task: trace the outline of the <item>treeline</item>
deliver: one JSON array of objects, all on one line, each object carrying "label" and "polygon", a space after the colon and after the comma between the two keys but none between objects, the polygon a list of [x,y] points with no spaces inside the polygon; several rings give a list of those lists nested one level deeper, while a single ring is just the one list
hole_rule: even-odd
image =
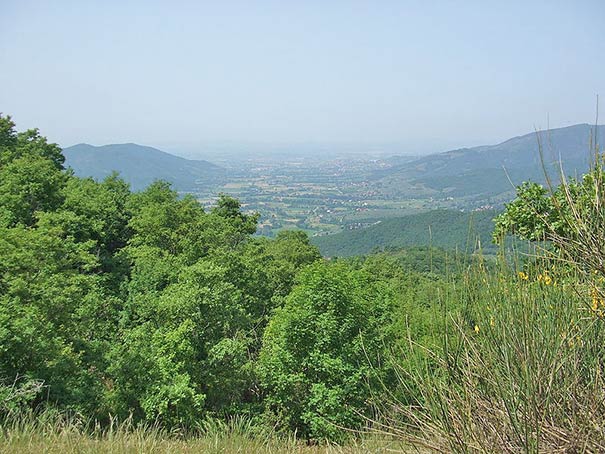
[{"label": "treeline", "polygon": [[493,220],[497,213],[493,210],[488,210],[473,212],[464,212],[441,209],[383,220],[376,224],[366,228],[353,230],[348,230],[332,235],[313,237],[313,243],[318,246],[324,255],[342,257],[360,255],[395,248],[423,246],[430,246],[452,250],[458,250],[470,254],[480,249],[488,253],[495,253],[498,249],[491,243],[491,235],[494,228]]},{"label": "treeline", "polygon": [[[410,271],[395,254],[348,261],[325,261],[303,232],[281,232],[274,240],[255,236],[258,215],[243,213],[237,200],[223,195],[208,212],[191,196],[180,197],[166,183],[158,182],[135,194],[116,174],[100,182],[76,177],[65,167],[61,149],[33,130],[18,133],[10,117],[0,116],[0,416],[6,418],[26,410],[54,409],[79,414],[105,424],[111,416],[188,430],[205,419],[245,415],[260,425],[275,427],[312,439],[340,439],[348,428],[361,428],[374,414],[374,404],[382,393],[395,393],[396,374],[389,356],[413,329],[430,344],[437,292],[447,284],[435,274]],[[417,397],[407,389],[400,397],[410,403]]]}]

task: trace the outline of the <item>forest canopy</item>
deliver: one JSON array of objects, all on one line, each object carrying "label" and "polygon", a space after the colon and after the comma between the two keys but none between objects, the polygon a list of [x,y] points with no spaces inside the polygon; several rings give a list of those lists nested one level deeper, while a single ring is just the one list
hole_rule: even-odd
[{"label": "forest canopy", "polygon": [[3,115],[0,121],[0,392],[5,396],[19,388],[19,400],[3,399],[0,411],[5,415],[18,409],[48,407],[74,412],[105,422],[110,415],[174,427],[193,427],[205,418],[243,415],[316,439],[341,437],[343,428],[359,428],[371,412],[370,383],[388,383],[393,377],[385,354],[398,338],[388,331],[396,324],[396,307],[403,305],[394,295],[394,276],[411,276],[395,260],[325,261],[303,231],[282,231],[273,239],[255,236],[258,214],[244,212],[237,200],[222,194],[212,209],[206,211],[192,195],[181,196],[160,180],[135,194],[117,174],[100,181],[76,177],[64,164],[60,147],[47,141],[36,129],[18,133],[10,117]]}]

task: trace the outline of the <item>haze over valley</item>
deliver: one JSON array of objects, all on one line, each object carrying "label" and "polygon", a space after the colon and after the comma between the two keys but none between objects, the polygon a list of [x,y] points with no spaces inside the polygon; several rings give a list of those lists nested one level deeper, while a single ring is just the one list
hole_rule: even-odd
[{"label": "haze over valley", "polygon": [[[240,200],[244,210],[260,213],[258,234],[273,236],[281,229],[303,229],[314,237],[344,232],[333,239],[317,241],[327,255],[334,255],[334,249],[327,246],[335,241],[361,242],[345,232],[374,226],[384,220],[412,215],[433,210],[482,211],[493,213],[514,196],[515,186],[526,180],[544,182],[543,160],[552,177],[557,180],[561,165],[566,176],[574,176],[586,171],[590,162],[590,139],[603,143],[605,128],[581,124],[567,127],[528,133],[505,141],[500,144],[458,149],[424,156],[392,155],[393,149],[379,150],[370,148],[368,152],[333,149],[295,148],[280,153],[280,148],[254,150],[239,154],[214,152],[204,155],[214,161],[186,159],[136,144],[109,145],[98,147],[82,144],[65,148],[66,165],[72,167],[77,175],[101,180],[116,170],[135,190],[141,190],[157,179],[167,180],[179,192],[192,194],[208,208],[216,201],[219,193],[226,193]],[[429,235],[430,225],[443,221],[437,214],[433,220],[430,216],[415,218],[414,228],[425,234],[415,237],[422,244],[430,242],[447,247],[462,246],[463,234],[443,240],[435,230]],[[372,248],[369,243],[354,250],[369,252]],[[483,233],[493,227],[489,223],[482,228]]]}]

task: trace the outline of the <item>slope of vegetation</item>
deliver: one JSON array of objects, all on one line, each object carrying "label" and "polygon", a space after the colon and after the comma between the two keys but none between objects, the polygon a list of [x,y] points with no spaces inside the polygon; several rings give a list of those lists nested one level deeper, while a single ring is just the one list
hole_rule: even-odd
[{"label": "slope of vegetation", "polygon": [[88,144],[79,144],[64,149],[65,166],[72,168],[78,177],[91,177],[99,181],[109,176],[114,172],[118,172],[130,185],[132,189],[136,191],[144,189],[155,180],[163,180],[169,182],[176,190],[195,192],[218,184],[224,180],[226,171],[222,168],[205,160],[188,160],[153,148],[130,143],[125,144],[114,144],[96,147]]},{"label": "slope of vegetation", "polygon": [[446,249],[457,249],[470,252],[475,250],[479,242],[484,246],[490,246],[491,233],[494,227],[493,222],[496,213],[491,210],[472,212],[464,212],[449,210],[436,210],[407,216],[399,218],[387,219],[367,228],[344,231],[336,234],[317,237],[313,237],[312,242],[317,245],[324,256],[350,256],[367,254],[376,250],[414,246],[434,246]]},{"label": "slope of vegetation", "polygon": [[557,176],[560,162],[569,174],[575,175],[586,172],[590,165],[589,152],[593,143],[603,143],[605,138],[605,129],[601,127],[594,130],[587,123],[533,133],[509,139],[499,144],[459,149],[427,156],[392,168],[377,176],[384,191],[404,195],[411,180],[434,196],[494,196],[501,193],[509,193],[513,188],[508,177],[516,185],[526,180],[543,181],[544,175],[540,153],[542,151],[545,164],[549,172]]},{"label": "slope of vegetation", "polygon": [[[9,117],[0,117],[0,449],[4,452],[166,452],[388,452],[415,449],[437,452],[603,452],[605,448],[605,327],[605,205],[605,176],[600,155],[587,175],[550,191],[532,183],[520,186],[516,197],[497,218],[495,240],[512,234],[546,248],[536,256],[500,255],[497,260],[453,254],[434,248],[394,249],[364,257],[324,260],[303,232],[286,230],[273,239],[255,237],[258,215],[243,212],[238,201],[225,195],[207,212],[193,197],[179,197],[165,182],[156,182],[137,194],[115,175],[101,181],[77,178],[64,169],[62,151],[34,130],[17,133]],[[455,225],[448,213],[443,215],[444,233]]]}]

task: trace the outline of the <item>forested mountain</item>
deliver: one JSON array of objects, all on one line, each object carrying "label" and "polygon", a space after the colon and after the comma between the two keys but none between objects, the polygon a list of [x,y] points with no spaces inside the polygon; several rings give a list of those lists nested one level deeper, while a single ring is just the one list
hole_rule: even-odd
[{"label": "forested mountain", "polygon": [[596,127],[586,124],[579,124],[572,126],[531,133],[510,139],[500,144],[459,149],[427,156],[414,161],[397,166],[377,175],[377,184],[393,192],[397,192],[397,188],[405,187],[408,191],[410,184],[425,194],[430,193],[453,196],[486,196],[515,191],[512,184],[517,185],[526,180],[544,181],[544,177],[540,154],[540,145],[543,152],[544,161],[550,173],[556,176],[561,162],[566,175],[576,175],[587,171],[591,159],[590,144],[591,136],[600,144],[605,142],[605,126]]},{"label": "forested mountain", "polygon": [[367,254],[375,250],[413,246],[434,246],[446,249],[457,249],[470,252],[476,249],[478,239],[483,247],[491,247],[491,233],[494,227],[493,219],[497,213],[491,210],[472,212],[463,212],[451,210],[435,210],[427,212],[397,218],[387,219],[367,228],[352,230],[346,230],[337,234],[317,237],[312,238],[312,242],[317,245],[324,256],[350,256]]},{"label": "forested mountain", "polygon": [[95,146],[83,143],[66,148],[63,151],[66,160],[65,165],[72,168],[77,176],[90,177],[101,180],[108,176],[115,171],[136,190],[141,190],[154,181],[160,179],[170,182],[174,188],[180,191],[190,191],[211,186],[223,180],[226,172],[220,167],[205,160],[190,160],[167,153],[151,147],[143,146],[132,143]]}]

